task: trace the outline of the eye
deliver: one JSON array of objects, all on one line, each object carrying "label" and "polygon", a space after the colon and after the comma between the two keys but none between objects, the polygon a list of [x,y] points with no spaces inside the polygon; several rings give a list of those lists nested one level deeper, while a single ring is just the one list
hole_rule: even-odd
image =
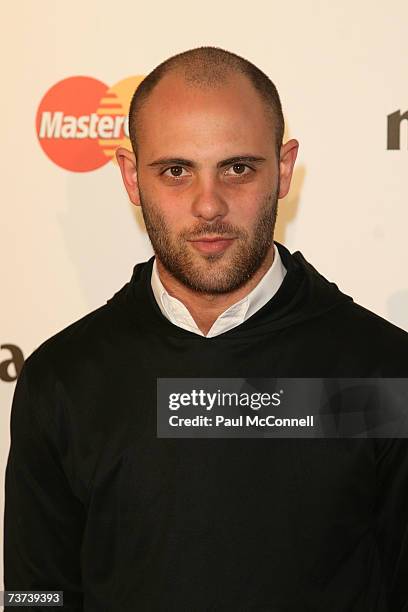
[{"label": "eye", "polygon": [[163,175],[164,176],[168,178],[175,179],[181,178],[187,174],[184,174],[183,176],[182,172],[186,170],[181,166],[176,165],[168,168],[162,173]]},{"label": "eye", "polygon": [[[226,170],[224,174],[228,176],[233,176],[237,177],[241,176],[245,176],[249,174],[254,170],[246,164],[242,163],[235,163]],[[233,172],[229,171],[233,170]],[[247,172],[244,171],[247,170]]]}]

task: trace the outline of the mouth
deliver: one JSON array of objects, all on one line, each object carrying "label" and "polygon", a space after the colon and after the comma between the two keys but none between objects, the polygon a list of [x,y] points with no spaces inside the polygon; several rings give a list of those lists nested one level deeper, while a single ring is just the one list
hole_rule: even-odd
[{"label": "mouth", "polygon": [[221,253],[227,250],[231,245],[235,239],[234,237],[230,238],[226,238],[222,236],[218,237],[200,237],[199,239],[191,240],[190,241],[195,249],[202,253],[211,253],[209,254],[217,253],[215,254]]}]

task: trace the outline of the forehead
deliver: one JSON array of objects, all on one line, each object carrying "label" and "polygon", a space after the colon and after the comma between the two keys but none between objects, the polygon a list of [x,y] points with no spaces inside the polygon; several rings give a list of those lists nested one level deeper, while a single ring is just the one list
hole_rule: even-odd
[{"label": "forehead", "polygon": [[177,147],[206,148],[206,150],[233,147],[256,148],[273,146],[274,140],[271,118],[265,102],[246,76],[234,73],[224,82],[209,86],[204,84],[188,84],[180,74],[171,73],[163,77],[154,88],[141,109],[138,121],[138,140],[142,149],[148,150],[152,155],[163,153],[163,148],[173,153]]}]

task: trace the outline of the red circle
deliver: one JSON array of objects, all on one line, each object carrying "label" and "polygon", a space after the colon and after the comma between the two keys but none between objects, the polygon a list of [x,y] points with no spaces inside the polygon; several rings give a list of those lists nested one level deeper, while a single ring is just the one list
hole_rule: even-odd
[{"label": "red circle", "polygon": [[86,172],[94,170],[105,164],[110,160],[103,152],[98,142],[95,126],[98,120],[97,110],[101,100],[108,88],[106,84],[94,78],[83,76],[74,76],[60,81],[50,88],[41,100],[36,117],[36,125],[37,135],[41,146],[45,153],[54,163],[63,168],[75,172]]}]

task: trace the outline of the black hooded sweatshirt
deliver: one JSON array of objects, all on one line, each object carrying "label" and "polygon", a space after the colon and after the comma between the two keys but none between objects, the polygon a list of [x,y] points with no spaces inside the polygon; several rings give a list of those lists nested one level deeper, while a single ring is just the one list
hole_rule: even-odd
[{"label": "black hooded sweatshirt", "polygon": [[155,300],[150,283],[153,259],[135,266],[131,280],[105,304],[47,340],[28,357],[17,383],[11,412],[11,445],[7,464],[4,528],[4,573],[6,590],[63,590],[64,610],[94,612],[250,612],[395,612],[408,610],[408,439],[230,439],[158,439],[156,431],[156,378],[241,377],[408,377],[408,334],[357,304],[317,272],[298,251],[293,254],[277,243],[287,273],[277,293],[255,314],[235,328],[209,339],[175,326],[163,316]]}]

